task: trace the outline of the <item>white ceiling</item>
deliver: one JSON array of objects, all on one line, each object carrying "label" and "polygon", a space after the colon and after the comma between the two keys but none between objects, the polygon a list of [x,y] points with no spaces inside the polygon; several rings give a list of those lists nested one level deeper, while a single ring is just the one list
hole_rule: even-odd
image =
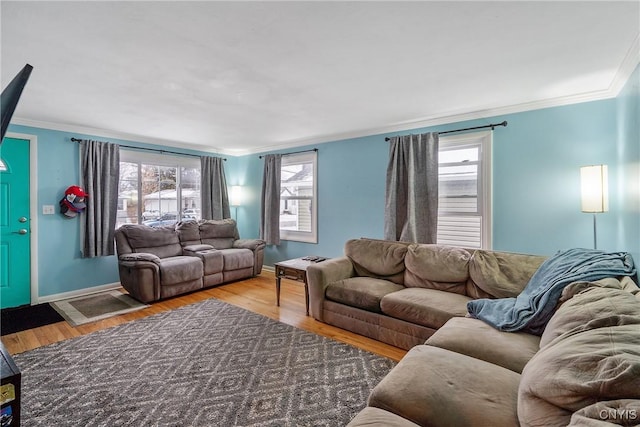
[{"label": "white ceiling", "polygon": [[27,62],[35,67],[12,122],[144,141],[227,154],[244,154],[503,113],[615,96],[640,60],[640,1],[498,2],[334,2],[185,2],[13,2],[1,1],[2,88]]}]

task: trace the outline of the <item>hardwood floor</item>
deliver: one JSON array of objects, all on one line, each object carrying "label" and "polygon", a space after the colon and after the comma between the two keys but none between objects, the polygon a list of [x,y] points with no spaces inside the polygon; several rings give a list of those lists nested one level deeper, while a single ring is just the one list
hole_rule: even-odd
[{"label": "hardwood floor", "polygon": [[212,288],[159,302],[152,303],[150,307],[135,312],[113,317],[100,321],[74,327],[65,322],[61,322],[4,336],[1,339],[11,354],[19,353],[66,339],[82,335],[197,302],[210,298],[216,298],[221,300],[293,326],[349,344],[396,361],[403,357],[406,351],[329,325],[317,321],[311,317],[305,315],[305,306],[304,287],[302,283],[286,279],[282,280],[280,307],[276,307],[275,280],[273,272],[263,270],[262,274],[254,278]]}]

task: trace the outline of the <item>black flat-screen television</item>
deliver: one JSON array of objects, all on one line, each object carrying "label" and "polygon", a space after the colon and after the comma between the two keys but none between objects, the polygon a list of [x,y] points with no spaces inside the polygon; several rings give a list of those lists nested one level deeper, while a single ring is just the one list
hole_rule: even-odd
[{"label": "black flat-screen television", "polygon": [[1,131],[0,144],[1,144],[6,132],[15,109],[25,86],[33,68],[30,64],[26,64],[23,68],[13,79],[2,92],[0,100],[1,102]]}]

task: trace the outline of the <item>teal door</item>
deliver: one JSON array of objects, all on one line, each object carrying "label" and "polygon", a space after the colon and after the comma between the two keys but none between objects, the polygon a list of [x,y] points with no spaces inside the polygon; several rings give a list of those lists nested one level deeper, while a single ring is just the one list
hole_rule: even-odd
[{"label": "teal door", "polygon": [[4,138],[0,148],[0,307],[4,308],[20,306],[31,303],[30,264],[30,222],[29,218],[30,206],[29,192],[30,186],[29,182],[30,176],[29,169],[30,145],[28,140],[9,138]]}]

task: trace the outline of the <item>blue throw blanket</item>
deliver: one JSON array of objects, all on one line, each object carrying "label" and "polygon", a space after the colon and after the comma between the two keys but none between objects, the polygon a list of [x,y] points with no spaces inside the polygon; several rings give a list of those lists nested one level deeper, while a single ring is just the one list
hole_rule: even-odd
[{"label": "blue throw blanket", "polygon": [[596,281],[607,277],[628,276],[633,276],[637,273],[631,255],[625,252],[607,253],[599,250],[581,249],[571,249],[557,253],[545,261],[534,274],[523,291],[515,298],[491,299],[480,299],[467,302],[467,309],[472,317],[482,320],[496,328],[503,331],[526,331],[540,336],[553,313],[564,288],[572,282],[581,281]]}]

